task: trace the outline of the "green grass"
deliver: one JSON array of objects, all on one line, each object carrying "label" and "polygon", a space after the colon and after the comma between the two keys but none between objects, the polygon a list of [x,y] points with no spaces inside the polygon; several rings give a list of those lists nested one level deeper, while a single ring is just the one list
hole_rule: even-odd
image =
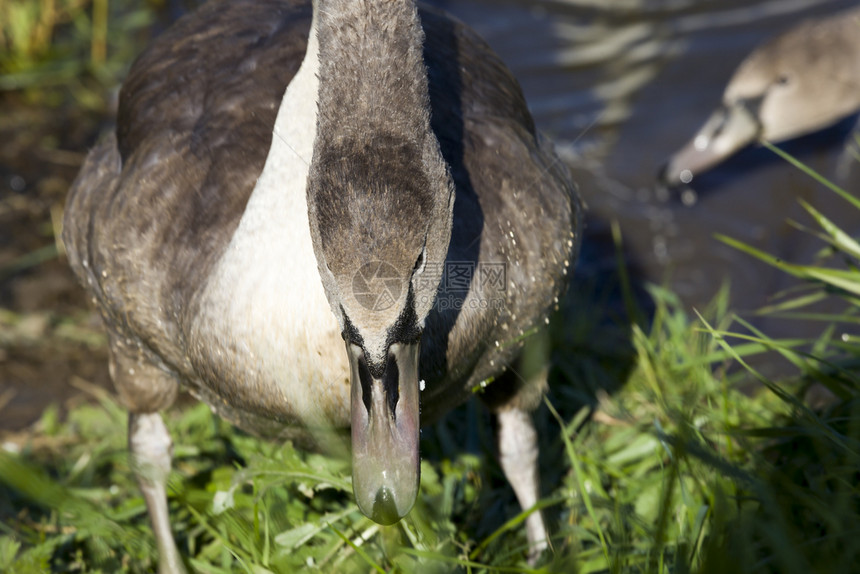
[{"label": "green grass", "polygon": [[[819,340],[811,355],[793,342],[775,341],[755,332],[729,347],[727,329],[733,325],[726,289],[701,319],[687,316],[674,295],[654,286],[655,313],[648,329],[635,324],[628,333],[635,358],[623,387],[614,394],[599,393],[595,407],[576,410],[578,385],[564,374],[578,354],[591,356],[593,372],[622,358],[590,353],[587,339],[571,342],[545,406],[536,414],[543,437],[542,471],[547,488],[541,504],[551,525],[553,550],[537,569],[552,572],[847,572],[860,559],[858,489],[860,422],[855,371],[838,366],[856,355],[836,340]],[[175,532],[190,565],[201,572],[448,572],[526,572],[523,518],[493,458],[487,418],[479,406],[469,403],[424,433],[421,496],[409,517],[393,527],[377,526],[358,512],[351,498],[348,461],[256,440],[215,419],[203,405],[166,415],[176,444],[169,499]],[[0,452],[0,572],[144,572],[153,570],[157,561],[143,501],[130,477],[125,446],[126,415],[105,392],[93,391],[99,403],[74,409],[62,423],[53,409],[45,414],[29,447],[16,454]],[[774,348],[800,367],[794,379],[764,382],[760,392],[744,395],[737,387],[751,372],[737,367],[761,348]],[[826,383],[841,399],[825,412],[812,412],[797,397],[813,381]]]},{"label": "green grass", "polygon": [[[639,318],[631,326],[621,317],[607,321],[602,287],[584,288],[587,304],[562,310],[554,325],[552,389],[536,417],[541,436],[542,508],[552,533],[552,548],[536,569],[547,572],[733,572],[851,572],[860,561],[860,424],[856,325],[860,290],[859,245],[811,206],[807,207],[822,245],[821,258],[810,266],[784,262],[725,237],[728,242],[805,280],[804,288],[788,292],[765,311],[821,324],[820,337],[813,341],[775,340],[732,313],[727,288],[700,314],[689,314],[673,294],[653,285],[648,291],[655,313],[646,321],[626,289],[627,316]],[[220,421],[201,405],[165,414],[176,446],[169,498],[174,531],[190,566],[201,572],[526,572],[524,518],[494,458],[488,416],[474,400],[423,432],[421,493],[412,514],[395,526],[380,527],[361,515],[352,501],[348,460],[256,440]],[[92,388],[93,403],[75,408],[61,421],[58,409],[48,409],[20,448],[0,448],[0,572],[150,572],[156,568],[155,546],[144,505],[128,468],[125,413],[106,392]],[[153,15],[114,2],[0,0],[0,90],[51,92],[52,86],[68,83],[81,106],[104,106],[104,86],[114,81],[137,46],[131,38]],[[765,351],[783,357],[795,374],[771,381],[756,370],[751,358]],[[73,322],[51,334],[103,347],[104,339]],[[813,384],[827,389],[834,399],[827,409],[812,411],[802,399]],[[7,311],[0,323],[7,336],[28,337],[27,317]],[[843,300],[847,311],[838,315],[817,311],[814,305],[831,296]],[[53,251],[17,260],[0,275],[36,265]],[[856,207],[854,198],[834,188]]]},{"label": "green grass", "polygon": [[[774,340],[731,312],[728,288],[724,288],[708,309],[689,315],[675,295],[657,286],[647,288],[654,310],[648,321],[607,320],[601,288],[582,287],[581,297],[598,304],[567,306],[558,314],[550,337],[554,362],[551,391],[535,418],[541,434],[542,509],[552,532],[552,548],[535,570],[547,572],[734,572],[849,572],[860,559],[860,422],[856,339],[848,333],[857,322],[857,245],[813,208],[808,209],[824,249],[813,265],[787,263],[727,238],[722,239],[805,280],[801,291],[788,291],[765,311],[821,323],[821,336],[814,341]],[[494,459],[488,414],[473,400],[422,433],[422,487],[414,511],[397,525],[383,528],[361,515],[352,501],[348,460],[254,439],[217,420],[203,404],[166,414],[175,445],[174,469],[170,482],[171,517],[178,542],[191,567],[200,572],[529,572],[525,559],[524,518]],[[157,558],[145,508],[128,468],[125,413],[106,392],[93,388],[94,404],[78,407],[62,422],[55,408],[46,412],[21,451],[0,452],[0,572],[146,572],[155,570]],[[758,373],[750,359],[766,351],[783,359],[795,373],[778,381]],[[825,409],[814,411],[802,399],[811,386],[827,389],[833,399]],[[844,302],[844,314],[817,313],[808,307],[833,296]],[[620,273],[627,316],[643,318]]]},{"label": "green grass", "polygon": [[156,2],[149,3],[126,0],[0,0],[0,94],[19,93],[34,102],[56,104],[70,98],[79,106],[91,109],[105,109],[110,92],[122,78],[129,63],[145,44],[148,27],[154,19]]}]

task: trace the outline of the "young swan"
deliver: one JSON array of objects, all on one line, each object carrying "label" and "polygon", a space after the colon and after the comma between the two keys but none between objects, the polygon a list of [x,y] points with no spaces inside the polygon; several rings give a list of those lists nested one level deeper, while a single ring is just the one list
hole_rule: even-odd
[{"label": "young swan", "polygon": [[670,157],[662,173],[662,180],[669,185],[689,183],[696,174],[706,171],[726,159],[745,146],[762,140],[780,142],[823,129],[860,109],[860,8],[853,9],[822,19],[807,21],[759,47],[741,63],[725,89],[723,103],[684,147]]},{"label": "young swan", "polygon": [[[171,463],[171,441],[160,415],[182,386],[232,423],[259,435],[317,446],[326,441],[319,428],[352,428],[354,492],[361,511],[387,525],[408,513],[418,493],[419,474],[418,429],[469,398],[480,382],[496,378],[482,398],[498,416],[500,462],[524,509],[538,499],[536,434],[529,415],[545,390],[545,374],[525,382],[511,370],[527,330],[542,324],[567,282],[579,243],[580,205],[573,185],[551,148],[537,134],[518,85],[494,53],[471,30],[447,16],[402,0],[322,0],[314,4],[284,0],[211,0],[159,37],[133,66],[121,92],[117,130],[91,152],[68,196],[64,235],[71,266],[100,309],[109,333],[112,378],[129,413],[129,442],[133,466],[147,504],[160,553],[160,572],[181,572],[184,566],[170,530],[165,484]],[[548,544],[539,511],[526,521],[532,562]]]}]

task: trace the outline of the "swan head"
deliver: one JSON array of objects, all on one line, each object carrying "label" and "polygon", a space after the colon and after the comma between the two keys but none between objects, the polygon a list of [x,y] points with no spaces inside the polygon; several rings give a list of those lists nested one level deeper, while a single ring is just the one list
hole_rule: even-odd
[{"label": "swan head", "polygon": [[746,146],[760,141],[781,142],[826,128],[860,108],[860,67],[856,62],[860,44],[857,18],[837,18],[807,22],[759,47],[741,63],[726,86],[721,103],[687,145],[670,157],[660,178],[667,184],[689,183],[693,176],[713,167]]},{"label": "swan head", "polygon": [[417,496],[419,480],[419,353],[425,321],[438,290],[451,233],[452,182],[434,140],[418,146],[413,139],[374,135],[368,140],[342,138],[316,148],[309,177],[308,198],[310,224],[319,271],[331,308],[339,321],[350,366],[353,479],[354,495],[362,512],[379,523],[392,524],[409,512]]}]

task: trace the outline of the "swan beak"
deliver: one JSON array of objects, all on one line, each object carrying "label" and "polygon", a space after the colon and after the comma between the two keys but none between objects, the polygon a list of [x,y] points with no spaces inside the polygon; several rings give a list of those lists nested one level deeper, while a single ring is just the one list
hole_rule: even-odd
[{"label": "swan beak", "polygon": [[353,490],[359,508],[366,516],[383,525],[394,524],[409,512],[415,501],[418,491],[420,466],[418,440],[419,436],[419,386],[418,371],[419,343],[407,344],[394,343],[390,345],[382,372],[371,373],[363,349],[347,342],[351,374],[351,390]]},{"label": "swan beak", "polygon": [[741,100],[736,103],[723,106],[716,110],[698,132],[695,137],[669,159],[662,171],[660,178],[664,184],[671,186],[690,183],[695,175],[703,172],[728,158],[737,151],[757,140],[761,132],[761,123],[746,100]]}]

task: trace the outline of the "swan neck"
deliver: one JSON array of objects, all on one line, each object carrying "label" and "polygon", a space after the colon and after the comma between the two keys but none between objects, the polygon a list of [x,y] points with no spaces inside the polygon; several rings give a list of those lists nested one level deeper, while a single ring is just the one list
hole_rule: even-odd
[{"label": "swan neck", "polygon": [[357,138],[365,141],[368,135],[384,132],[393,137],[405,137],[413,142],[416,135],[429,133],[429,102],[426,73],[423,58],[423,34],[415,2],[403,0],[373,2],[358,0],[319,0],[315,5],[314,20],[319,42],[319,106],[318,131],[322,138],[337,132],[339,138]]}]

